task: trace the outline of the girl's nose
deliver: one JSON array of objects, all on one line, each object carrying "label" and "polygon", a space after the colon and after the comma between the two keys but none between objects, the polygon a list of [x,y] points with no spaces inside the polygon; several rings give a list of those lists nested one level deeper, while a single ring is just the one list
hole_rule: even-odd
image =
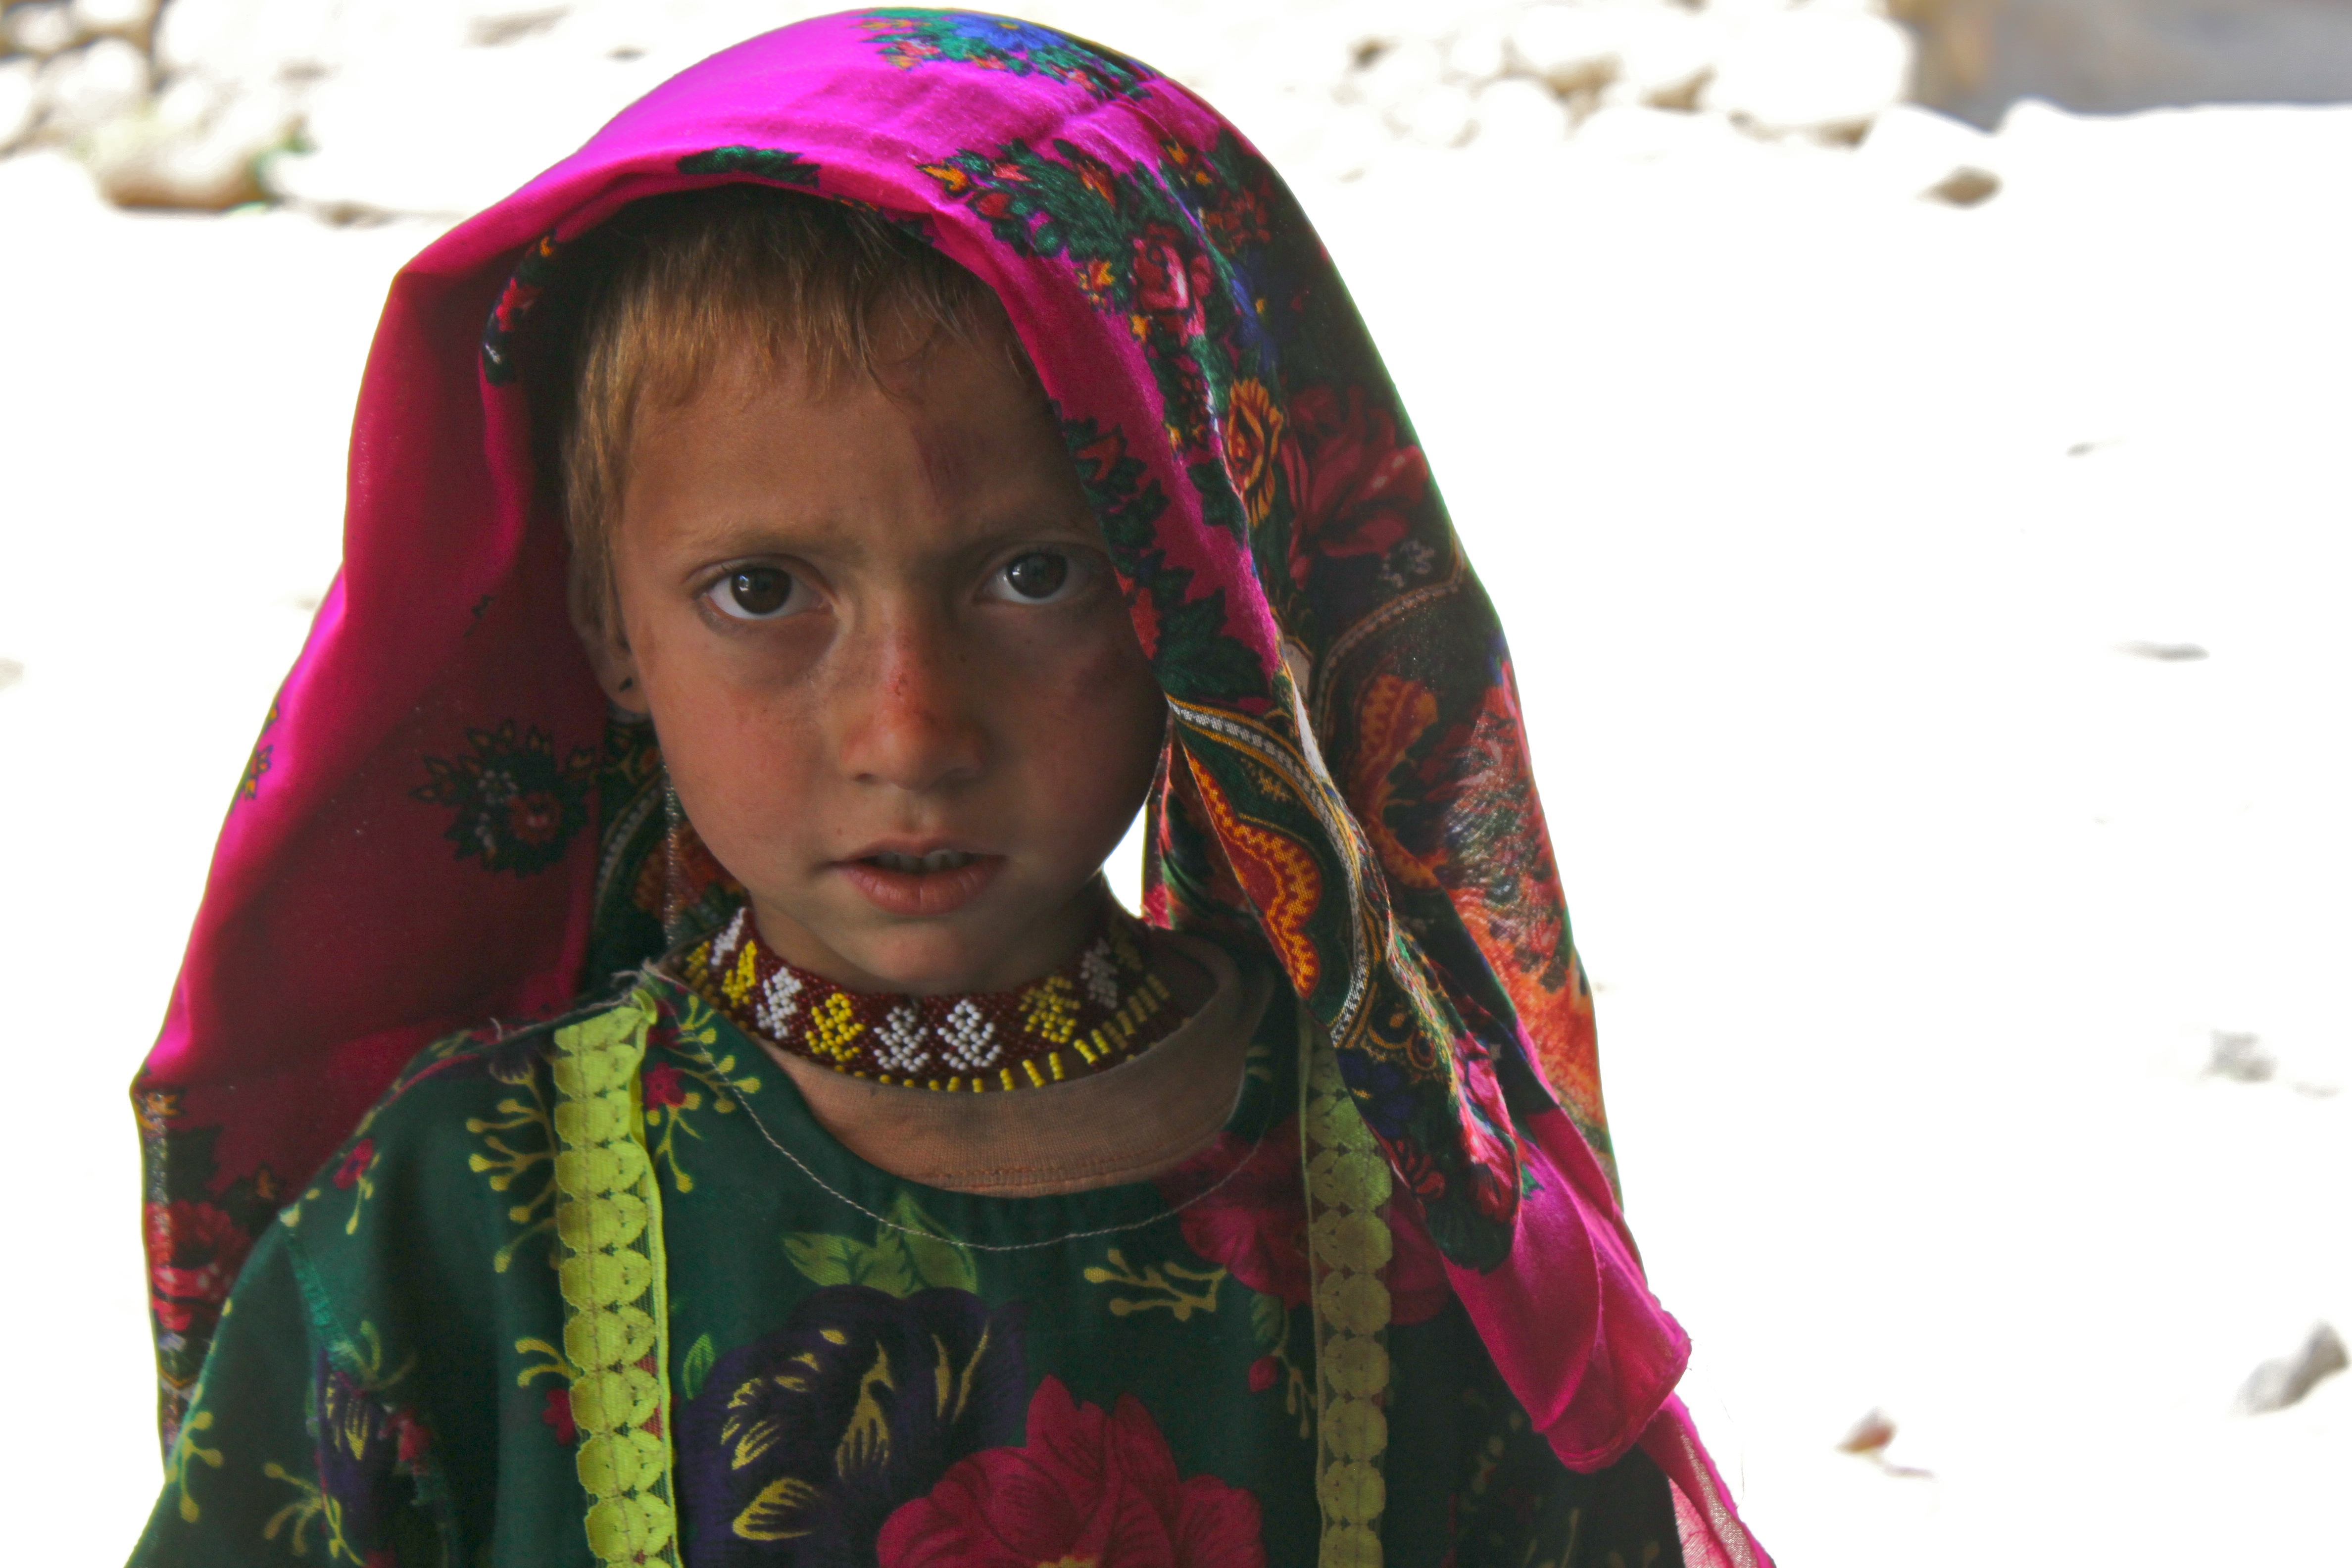
[{"label": "girl's nose", "polygon": [[934,792],[978,775],[985,762],[985,730],[972,706],[980,695],[968,690],[961,661],[947,628],[911,619],[877,631],[871,658],[855,661],[865,668],[866,679],[845,681],[835,694],[840,711],[841,761],[846,772],[857,781],[913,792]]}]

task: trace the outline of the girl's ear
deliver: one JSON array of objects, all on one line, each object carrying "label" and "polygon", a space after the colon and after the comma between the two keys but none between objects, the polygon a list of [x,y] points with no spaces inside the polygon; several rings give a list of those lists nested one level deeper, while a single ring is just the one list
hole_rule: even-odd
[{"label": "girl's ear", "polygon": [[618,593],[609,560],[594,550],[583,550],[576,537],[572,539],[567,566],[566,597],[569,617],[597,680],[610,701],[621,709],[645,718],[651,713],[641,674],[627,638]]},{"label": "girl's ear", "polygon": [[612,611],[593,623],[578,626],[584,649],[602,689],[614,705],[642,717],[650,716],[650,706],[637,664],[614,606]]}]

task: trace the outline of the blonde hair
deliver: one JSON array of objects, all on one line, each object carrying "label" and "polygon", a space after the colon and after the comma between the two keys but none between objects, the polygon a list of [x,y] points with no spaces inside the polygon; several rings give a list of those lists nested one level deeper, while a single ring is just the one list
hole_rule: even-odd
[{"label": "blonde hair", "polygon": [[572,617],[585,637],[609,637],[615,610],[613,549],[637,417],[645,406],[677,407],[739,356],[770,375],[791,368],[820,396],[920,354],[943,335],[961,341],[995,335],[1033,385],[1034,374],[992,290],[969,272],[878,214],[830,200],[753,184],[724,184],[633,203],[590,237],[572,298],[547,313],[558,335],[545,384],[554,402],[541,471],[551,466],[570,552],[569,595]]}]

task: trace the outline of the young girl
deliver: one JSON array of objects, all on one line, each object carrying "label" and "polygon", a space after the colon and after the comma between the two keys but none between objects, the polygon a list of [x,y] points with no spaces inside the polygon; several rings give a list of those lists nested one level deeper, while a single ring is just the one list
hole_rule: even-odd
[{"label": "young girl", "polygon": [[[805,22],[707,60],[621,115],[575,157],[433,246],[395,282],[362,390],[343,572],[254,748],[161,1041],[138,1083],[167,1480],[135,1561],[149,1563],[1138,1565],[1762,1563],[1673,1394],[1687,1344],[1646,1289],[1612,1188],[1588,1006],[1528,764],[1506,649],[1369,339],[1292,197],[1232,126],[1145,66],[1039,27],[971,14],[887,9]],[[1117,909],[1098,871],[1140,804],[1149,816],[1145,920]]]}]

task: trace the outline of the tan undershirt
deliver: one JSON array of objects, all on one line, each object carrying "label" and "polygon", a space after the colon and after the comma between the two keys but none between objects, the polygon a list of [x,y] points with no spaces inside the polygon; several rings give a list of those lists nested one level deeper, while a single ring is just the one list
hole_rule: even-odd
[{"label": "tan undershirt", "polygon": [[1247,1050],[1270,992],[1271,976],[1256,965],[1244,973],[1222,949],[1195,938],[1162,936],[1207,975],[1209,995],[1174,1032],[1139,1055],[1108,1070],[1048,1086],[999,1093],[959,1093],[883,1085],[841,1073],[761,1042],[795,1083],[818,1122],[852,1152],[892,1174],[938,1188],[991,1196],[1043,1196],[1147,1180],[1181,1163],[1213,1143],[1234,1112],[1244,1079]]}]

